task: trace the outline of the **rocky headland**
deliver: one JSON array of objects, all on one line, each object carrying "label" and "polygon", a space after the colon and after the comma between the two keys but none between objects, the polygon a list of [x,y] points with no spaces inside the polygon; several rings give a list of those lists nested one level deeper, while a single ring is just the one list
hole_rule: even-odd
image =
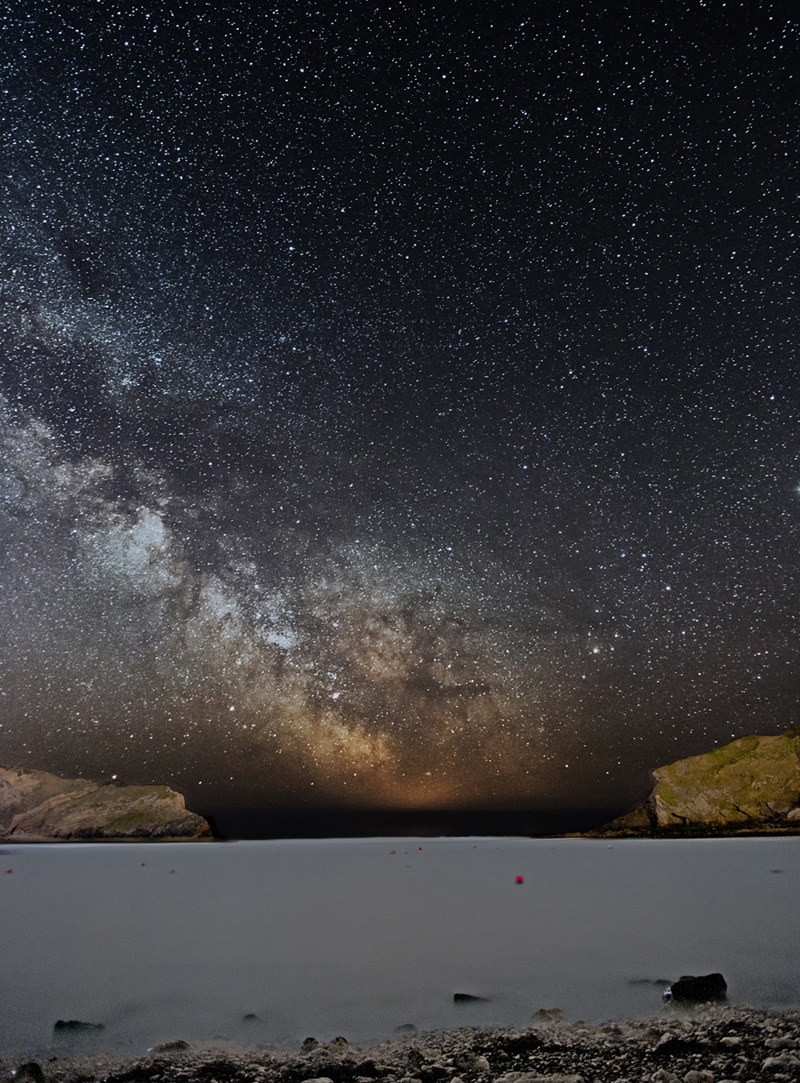
[{"label": "rocky headland", "polygon": [[166,786],[151,785],[137,786],[104,785],[81,779],[66,779],[44,772],[0,766],[0,840],[11,842],[172,839],[188,840],[211,837],[211,827],[202,816],[186,810],[183,796]]},{"label": "rocky headland", "polygon": [[800,726],[794,726],[778,736],[745,736],[716,749],[653,770],[654,785],[647,799],[635,808],[588,835],[608,837],[675,837],[740,834],[800,834]]},{"label": "rocky headland", "polygon": [[265,1043],[249,1050],[221,1041],[212,1047],[194,1046],[177,1038],[154,1047],[145,1057],[123,1059],[104,1052],[64,1053],[35,1060],[0,1058],[0,1079],[5,1083],[210,1083],[752,1083],[796,1081],[800,1076],[800,1013],[713,1006],[690,1011],[667,1006],[656,1018],[602,1024],[565,1023],[555,1009],[537,1012],[530,1028],[482,1030],[473,1028],[415,1034],[410,1024],[392,1039],[363,1046],[352,1046],[342,1036],[325,1045],[311,1037],[292,1050]]}]

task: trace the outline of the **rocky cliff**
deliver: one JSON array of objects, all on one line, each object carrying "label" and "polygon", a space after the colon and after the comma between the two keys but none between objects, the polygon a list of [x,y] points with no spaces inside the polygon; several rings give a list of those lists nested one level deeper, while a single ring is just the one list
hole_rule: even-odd
[{"label": "rocky cliff", "polygon": [[640,835],[703,830],[743,830],[800,831],[800,726],[796,726],[777,736],[747,736],[703,754],[676,761],[653,771],[654,787],[645,802],[602,828],[602,833]]},{"label": "rocky cliff", "polygon": [[0,767],[0,839],[11,841],[118,839],[176,838],[193,839],[211,835],[210,826],[203,817],[186,810],[182,795],[165,786],[119,786],[101,785],[82,779],[63,779],[51,774],[18,768]]}]

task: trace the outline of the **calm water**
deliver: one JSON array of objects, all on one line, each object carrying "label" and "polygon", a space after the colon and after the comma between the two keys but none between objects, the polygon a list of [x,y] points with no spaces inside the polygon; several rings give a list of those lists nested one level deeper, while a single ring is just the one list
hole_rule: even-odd
[{"label": "calm water", "polygon": [[[408,1022],[422,1029],[494,1023],[524,1025],[536,1008],[559,1006],[572,1018],[597,1019],[654,1013],[662,1006],[659,979],[673,980],[685,973],[723,972],[732,1002],[774,1006],[800,1003],[800,838],[637,841],[424,838],[241,842],[224,844],[5,846],[0,857],[0,934],[3,978],[0,993],[0,1052],[41,1051],[53,1046],[52,1024],[61,1017],[105,1024],[97,1045],[136,1052],[167,1039],[297,1042],[309,1034],[326,1041],[340,1032],[353,1041],[383,1035]],[[463,1006],[452,1003],[456,991],[490,998],[489,1003]]]}]

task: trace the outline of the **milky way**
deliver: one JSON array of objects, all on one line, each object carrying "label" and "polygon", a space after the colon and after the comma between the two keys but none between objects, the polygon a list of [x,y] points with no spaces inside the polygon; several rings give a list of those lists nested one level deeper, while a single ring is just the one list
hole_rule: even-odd
[{"label": "milky way", "polygon": [[640,797],[650,767],[750,732],[778,732],[797,721],[798,420],[796,254],[796,90],[800,25],[775,4],[601,5],[286,5],[272,13],[241,4],[40,4],[1,16],[2,159],[0,581],[0,762],[90,777],[171,783],[200,805],[491,808],[621,805]]}]

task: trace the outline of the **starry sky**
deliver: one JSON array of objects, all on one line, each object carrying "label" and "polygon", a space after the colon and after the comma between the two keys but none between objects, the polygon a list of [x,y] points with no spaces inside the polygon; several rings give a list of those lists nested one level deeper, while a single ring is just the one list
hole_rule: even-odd
[{"label": "starry sky", "polygon": [[0,14],[0,440],[0,761],[72,776],[173,784],[192,806],[475,809],[623,806],[647,792],[649,768],[753,732],[776,733],[796,722],[800,481],[797,261],[798,12],[794,6],[755,0],[663,2],[347,2],[56,3],[15,0]]}]

